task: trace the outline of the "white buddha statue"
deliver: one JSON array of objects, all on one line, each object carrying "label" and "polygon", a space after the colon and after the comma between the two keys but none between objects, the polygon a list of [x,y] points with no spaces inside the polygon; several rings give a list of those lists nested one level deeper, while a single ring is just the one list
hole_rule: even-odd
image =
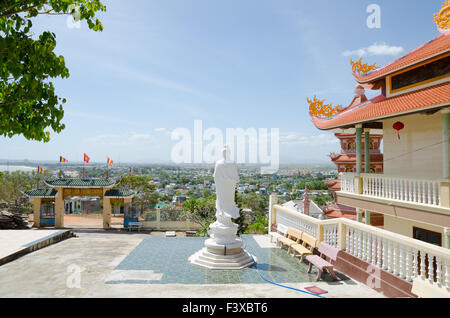
[{"label": "white buddha statue", "polygon": [[214,174],[213,175],[215,183],[217,196],[216,203],[216,219],[232,218],[234,219],[239,217],[239,209],[235,203],[235,193],[236,185],[239,180],[237,165],[232,161],[230,161],[229,147],[225,146],[222,151],[223,158],[216,162]]},{"label": "white buddha statue", "polygon": [[212,269],[241,269],[253,265],[253,259],[251,255],[242,248],[244,242],[237,237],[238,225],[231,221],[239,217],[239,209],[236,205],[235,200],[235,193],[236,185],[239,180],[237,166],[234,162],[230,160],[229,150],[226,145],[222,151],[222,159],[216,162],[214,177],[216,189],[216,221],[210,225],[208,232],[210,237],[205,242],[205,247],[201,250],[189,257],[190,262],[197,265]]}]

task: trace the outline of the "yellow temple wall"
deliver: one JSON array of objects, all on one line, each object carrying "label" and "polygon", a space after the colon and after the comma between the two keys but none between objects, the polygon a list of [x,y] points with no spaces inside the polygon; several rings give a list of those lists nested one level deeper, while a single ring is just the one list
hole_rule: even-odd
[{"label": "yellow temple wall", "polygon": [[393,216],[388,215],[384,215],[384,224],[383,229],[402,235],[413,238],[413,227],[415,227],[439,233],[443,236],[441,237],[443,247],[445,244],[445,228],[419,222],[409,219],[400,218]]},{"label": "yellow temple wall", "polygon": [[[441,113],[438,112],[432,115],[426,115],[416,114],[383,120],[384,142],[384,174],[388,175],[438,179],[442,178],[442,124]],[[400,132],[400,140],[398,140],[397,131],[392,128],[394,123],[398,121],[404,123],[405,127]]]}]

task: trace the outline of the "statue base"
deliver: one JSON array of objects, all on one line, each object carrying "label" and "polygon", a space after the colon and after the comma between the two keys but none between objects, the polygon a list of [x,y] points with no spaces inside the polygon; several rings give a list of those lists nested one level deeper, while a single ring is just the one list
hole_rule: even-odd
[{"label": "statue base", "polygon": [[241,269],[253,266],[254,262],[251,255],[247,251],[242,248],[243,242],[239,239],[224,244],[218,243],[212,238],[205,240],[205,247],[188,258],[192,264],[212,269],[228,270]]}]

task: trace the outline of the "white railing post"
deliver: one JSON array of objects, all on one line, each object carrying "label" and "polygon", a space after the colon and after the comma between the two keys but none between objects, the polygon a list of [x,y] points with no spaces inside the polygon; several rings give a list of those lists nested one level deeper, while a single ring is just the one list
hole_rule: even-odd
[{"label": "white railing post", "polygon": [[434,264],[434,259],[433,255],[429,254],[428,255],[428,279],[430,283],[434,283],[434,269],[433,262]]}]

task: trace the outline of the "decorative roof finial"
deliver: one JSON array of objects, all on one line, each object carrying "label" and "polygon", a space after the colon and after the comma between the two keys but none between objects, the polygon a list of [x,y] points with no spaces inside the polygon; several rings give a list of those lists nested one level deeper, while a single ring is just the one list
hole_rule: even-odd
[{"label": "decorative roof finial", "polygon": [[376,63],[370,65],[366,63],[363,64],[362,61],[363,57],[362,57],[357,61],[353,61],[353,59],[350,59],[350,63],[352,66],[352,70],[354,73],[358,73],[360,75],[366,74],[372,71],[377,69]]},{"label": "decorative roof finial", "polygon": [[434,21],[435,21],[438,28],[439,32],[446,34],[450,34],[450,0],[446,0],[443,5],[441,9],[438,13],[434,15]]},{"label": "decorative roof finial", "polygon": [[312,101],[308,97],[306,101],[310,104],[309,109],[310,115],[319,118],[329,118],[343,111],[345,109],[340,105],[334,106],[331,104],[324,104],[325,100],[319,100],[315,94]]}]

